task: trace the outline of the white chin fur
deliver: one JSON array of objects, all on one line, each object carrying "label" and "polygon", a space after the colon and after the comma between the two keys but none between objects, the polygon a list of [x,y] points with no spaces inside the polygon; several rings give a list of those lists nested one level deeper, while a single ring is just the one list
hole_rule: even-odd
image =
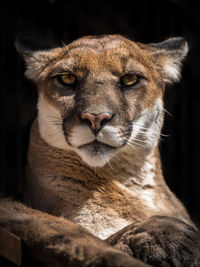
[{"label": "white chin fur", "polygon": [[122,137],[121,137],[119,132],[117,128],[116,127],[105,125],[99,133],[97,137],[97,139],[98,141],[113,147],[121,147],[124,141]]},{"label": "white chin fur", "polygon": [[78,154],[87,165],[91,167],[103,167],[106,163],[110,162],[109,161],[115,153],[107,153],[103,155],[89,156],[91,155],[87,152],[82,150],[77,149],[73,150]]},{"label": "white chin fur", "polygon": [[86,144],[90,143],[95,140],[95,136],[92,132],[90,128],[86,125],[81,125],[79,126],[75,126],[72,131],[71,137],[70,138],[70,142],[74,147],[78,147],[83,145]]},{"label": "white chin fur", "polygon": [[96,139],[100,142],[109,146],[119,148],[123,144],[123,140],[120,136],[118,129],[114,127],[105,125],[96,137],[95,136],[91,130],[87,125],[82,125],[80,126],[75,126],[73,130],[70,139],[70,143],[74,146],[73,150],[79,155],[86,164],[92,167],[102,167],[118,152],[116,151],[112,151],[100,152],[95,155],[92,155],[92,149],[91,147],[91,152],[80,149],[78,147],[92,142]]}]

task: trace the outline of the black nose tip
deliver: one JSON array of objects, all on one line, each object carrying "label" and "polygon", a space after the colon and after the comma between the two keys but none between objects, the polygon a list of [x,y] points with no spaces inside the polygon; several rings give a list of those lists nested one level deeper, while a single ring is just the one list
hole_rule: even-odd
[{"label": "black nose tip", "polygon": [[112,119],[113,116],[114,115],[109,112],[103,112],[98,114],[87,112],[83,112],[81,115],[81,119],[86,121],[89,125],[93,132],[95,132],[95,134],[109,121]]}]

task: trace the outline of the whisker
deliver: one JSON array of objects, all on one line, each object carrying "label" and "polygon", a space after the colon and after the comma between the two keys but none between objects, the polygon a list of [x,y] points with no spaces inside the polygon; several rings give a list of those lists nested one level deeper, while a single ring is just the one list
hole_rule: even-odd
[{"label": "whisker", "polygon": [[[145,137],[143,136],[144,134],[146,139],[147,137],[150,138],[155,138],[156,135],[157,137],[157,131],[153,132],[147,133],[147,131],[140,130],[137,134],[136,136],[141,136]],[[126,135],[126,132],[124,132],[120,134],[120,138],[122,138],[122,137],[126,139],[128,138],[124,135]],[[144,140],[140,140],[142,139],[139,140],[144,142]]]},{"label": "whisker", "polygon": [[63,42],[65,41],[60,40],[62,41],[60,41],[63,47],[64,47],[68,46]]},{"label": "whisker", "polygon": [[134,140],[136,139],[127,141],[129,144],[138,145],[136,146],[142,147],[143,144],[149,144],[146,142],[140,142],[139,144],[139,140]]},{"label": "whisker", "polygon": [[118,160],[120,160],[120,159],[119,155],[116,154],[112,157],[115,158]]},{"label": "whisker", "polygon": [[170,135],[164,134],[161,133],[160,136],[166,137],[170,137]]},{"label": "whisker", "polygon": [[48,116],[48,118],[57,120],[62,121],[62,118],[54,116]]},{"label": "whisker", "polygon": [[[136,147],[143,148],[143,145],[140,143],[138,143],[134,141],[128,141],[127,143],[131,145],[138,146]],[[148,144],[147,142],[146,144]]]},{"label": "whisker", "polygon": [[134,138],[134,141],[144,143],[148,143],[144,140],[142,140]]},{"label": "whisker", "polygon": [[139,152],[134,146],[127,142],[128,148],[133,148],[131,149],[135,150],[138,154]]},{"label": "whisker", "polygon": [[[143,143],[147,143],[147,140],[139,139],[138,138],[134,138],[132,141],[136,141],[137,143],[137,141]],[[147,135],[149,136],[145,136],[145,139],[147,139],[147,137],[154,138],[155,138],[155,135],[151,134]],[[131,140],[129,139],[125,136],[121,135],[120,137],[124,137],[125,139],[125,140],[130,142]],[[139,132],[137,136],[141,135],[141,132],[140,134]]]},{"label": "whisker", "polygon": [[138,142],[140,142],[146,144],[148,143],[144,140],[134,138],[133,140],[128,139],[126,136],[125,139],[127,142],[127,143],[141,145],[141,144],[136,143]]},{"label": "whisker", "polygon": [[163,111],[169,115],[170,117],[174,118],[174,117],[167,109],[163,108]]},{"label": "whisker", "polygon": [[112,171],[113,171],[113,168],[109,160],[106,160],[106,162],[109,166]]},{"label": "whisker", "polygon": [[53,116],[48,116],[48,121],[54,124],[54,125],[61,126],[62,126],[63,122],[61,118]]},{"label": "whisker", "polygon": [[49,120],[48,122],[54,123],[57,124],[61,125],[64,124],[60,121]]},{"label": "whisker", "polygon": [[134,122],[133,127],[136,126],[137,126],[144,129],[148,130],[150,128],[143,126],[145,125],[141,125],[136,123],[135,123]]},{"label": "whisker", "polygon": [[151,133],[145,134],[147,133],[139,133],[138,136],[145,137],[147,140],[148,137],[153,138],[157,137],[158,135],[159,137],[159,134]]}]

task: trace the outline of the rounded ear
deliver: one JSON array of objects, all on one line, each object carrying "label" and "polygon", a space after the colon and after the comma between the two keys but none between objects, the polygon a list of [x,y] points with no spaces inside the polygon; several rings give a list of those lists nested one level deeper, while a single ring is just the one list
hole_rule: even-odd
[{"label": "rounded ear", "polygon": [[180,78],[181,67],[184,59],[186,56],[189,50],[188,43],[183,37],[173,37],[175,38],[170,38],[162,42],[158,43],[152,43],[148,45],[150,53],[158,67],[159,71],[160,71],[163,78],[166,83],[170,83],[178,81]]},{"label": "rounded ear", "polygon": [[16,42],[15,40],[15,45],[17,50],[23,57],[26,63],[26,70],[25,75],[29,78],[36,82],[38,81],[41,76],[41,74],[45,68],[47,66],[57,57],[59,56],[61,48],[52,48],[52,46],[44,45],[31,39],[25,38],[17,38]]}]

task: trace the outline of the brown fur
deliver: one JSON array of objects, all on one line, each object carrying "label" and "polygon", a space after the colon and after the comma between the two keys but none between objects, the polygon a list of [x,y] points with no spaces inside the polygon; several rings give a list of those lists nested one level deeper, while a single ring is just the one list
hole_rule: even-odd
[{"label": "brown fur", "polygon": [[[106,212],[107,207],[111,206],[113,210],[117,212],[120,217],[133,221],[142,221],[151,216],[156,214],[157,212],[149,209],[138,197],[134,197],[128,194],[121,189],[117,187],[114,181],[120,176],[120,172],[125,173],[128,162],[121,163],[120,158],[112,163],[112,168],[108,165],[103,168],[86,168],[84,162],[73,152],[67,152],[48,146],[40,137],[38,131],[37,120],[33,125],[29,150],[29,164],[34,167],[33,173],[29,173],[29,190],[26,192],[29,205],[40,209],[58,216],[61,215],[73,220],[73,217],[89,199],[95,205],[96,203]],[[156,186],[146,185],[146,189],[150,189],[154,190],[155,196],[155,201],[158,205],[164,203],[164,209],[159,211],[159,214],[173,216],[184,220],[190,222],[189,218],[184,208],[181,204],[170,191],[163,180],[159,158],[159,153],[156,149],[153,155],[156,159],[155,168],[155,175]],[[142,188],[145,192],[145,186],[135,184],[136,190]],[[41,202],[41,195],[46,200]],[[136,165],[135,169],[141,167]],[[40,179],[42,174],[43,180]],[[34,198],[30,198],[33,194]],[[162,200],[159,199],[162,195]],[[94,213],[99,211],[97,209]]]},{"label": "brown fur", "polygon": [[0,226],[5,228],[9,231],[20,237],[24,243],[22,266],[27,267],[43,266],[48,267],[52,266],[56,267],[67,266],[75,267],[84,266],[97,266],[102,267],[106,266],[111,267],[119,266],[136,267],[145,267],[150,266],[130,257],[124,253],[120,252],[93,236],[80,226],[73,223],[68,220],[61,217],[57,217],[29,208],[22,204],[5,199],[0,199]]},{"label": "brown fur", "polygon": [[[81,225],[98,237],[104,239],[108,237],[107,241],[115,247],[156,266],[163,263],[163,266],[191,266],[199,250],[199,234],[190,219],[184,207],[167,186],[163,178],[158,147],[158,143],[163,120],[163,97],[165,84],[178,80],[180,71],[180,65],[187,52],[187,43],[181,38],[170,39],[162,43],[146,45],[133,42],[119,35],[107,35],[103,36],[89,36],[77,40],[65,47],[31,52],[18,45],[18,48],[24,55],[27,65],[26,75],[37,83],[39,96],[38,105],[38,115],[32,127],[28,157],[27,182],[24,202],[34,208],[57,216],[61,216]],[[107,120],[95,136],[90,129],[90,122],[81,119],[84,112],[97,115],[106,112],[112,118]],[[183,238],[183,244],[186,248],[186,253],[181,256],[181,249],[182,243],[178,241],[174,243],[174,260],[167,256],[167,251],[170,247],[171,240],[170,229],[181,234],[177,238]],[[70,73],[76,77],[76,82],[73,86],[60,83],[58,77],[63,73]],[[126,87],[122,82],[123,75],[136,74],[139,80],[134,86]],[[160,247],[157,235],[153,235],[152,239],[148,237],[156,226],[160,229],[158,236],[167,235],[162,239],[164,254],[160,252]],[[55,217],[42,213],[38,213],[39,218],[51,218],[56,221]],[[68,235],[68,231],[61,236]],[[190,253],[191,247],[194,253]]]},{"label": "brown fur", "polygon": [[[109,207],[121,218],[132,221],[143,220],[157,213],[181,218],[189,222],[189,218],[183,207],[169,190],[163,180],[157,148],[151,148],[147,151],[142,148],[140,154],[134,151],[122,152],[118,154],[119,160],[115,158],[111,160],[111,168],[108,164],[101,168],[90,168],[74,153],[56,148],[48,145],[40,138],[37,121],[33,126],[30,142],[29,155],[29,164],[31,175],[28,179],[28,185],[30,189],[27,194],[28,198],[32,198],[28,202],[31,206],[57,215],[61,215],[78,222],[75,217],[81,208],[89,201],[94,215],[99,213],[99,206],[104,214]],[[133,121],[144,110],[152,108],[158,98],[162,99],[164,82],[161,73],[156,70],[160,59],[156,63],[152,62],[154,55],[146,48],[142,49],[140,45],[121,36],[113,35],[97,37],[85,37],[73,42],[66,47],[53,50],[49,60],[43,68],[38,79],[39,91],[49,103],[57,108],[66,122],[64,126],[67,133],[67,141],[74,126],[83,124],[78,117],[84,111],[100,113],[106,111],[110,111],[116,115],[108,124],[117,127],[127,132],[127,121]],[[153,160],[155,186],[147,185],[147,190],[154,192],[155,204],[162,206],[159,211],[152,210],[137,196],[132,196],[116,185],[115,181],[119,181],[121,176],[127,176],[126,169],[123,165],[129,164],[126,157],[130,157],[133,171],[139,173],[146,156],[151,153],[149,160]],[[122,90],[118,88],[118,78],[131,71],[141,74],[144,78],[136,89]],[[60,89],[60,85],[50,77],[69,70],[76,76],[79,82],[78,88]],[[144,192],[146,187],[135,185],[134,191],[140,190]],[[35,71],[34,63],[29,63]],[[42,194],[44,201],[39,198]]]}]

